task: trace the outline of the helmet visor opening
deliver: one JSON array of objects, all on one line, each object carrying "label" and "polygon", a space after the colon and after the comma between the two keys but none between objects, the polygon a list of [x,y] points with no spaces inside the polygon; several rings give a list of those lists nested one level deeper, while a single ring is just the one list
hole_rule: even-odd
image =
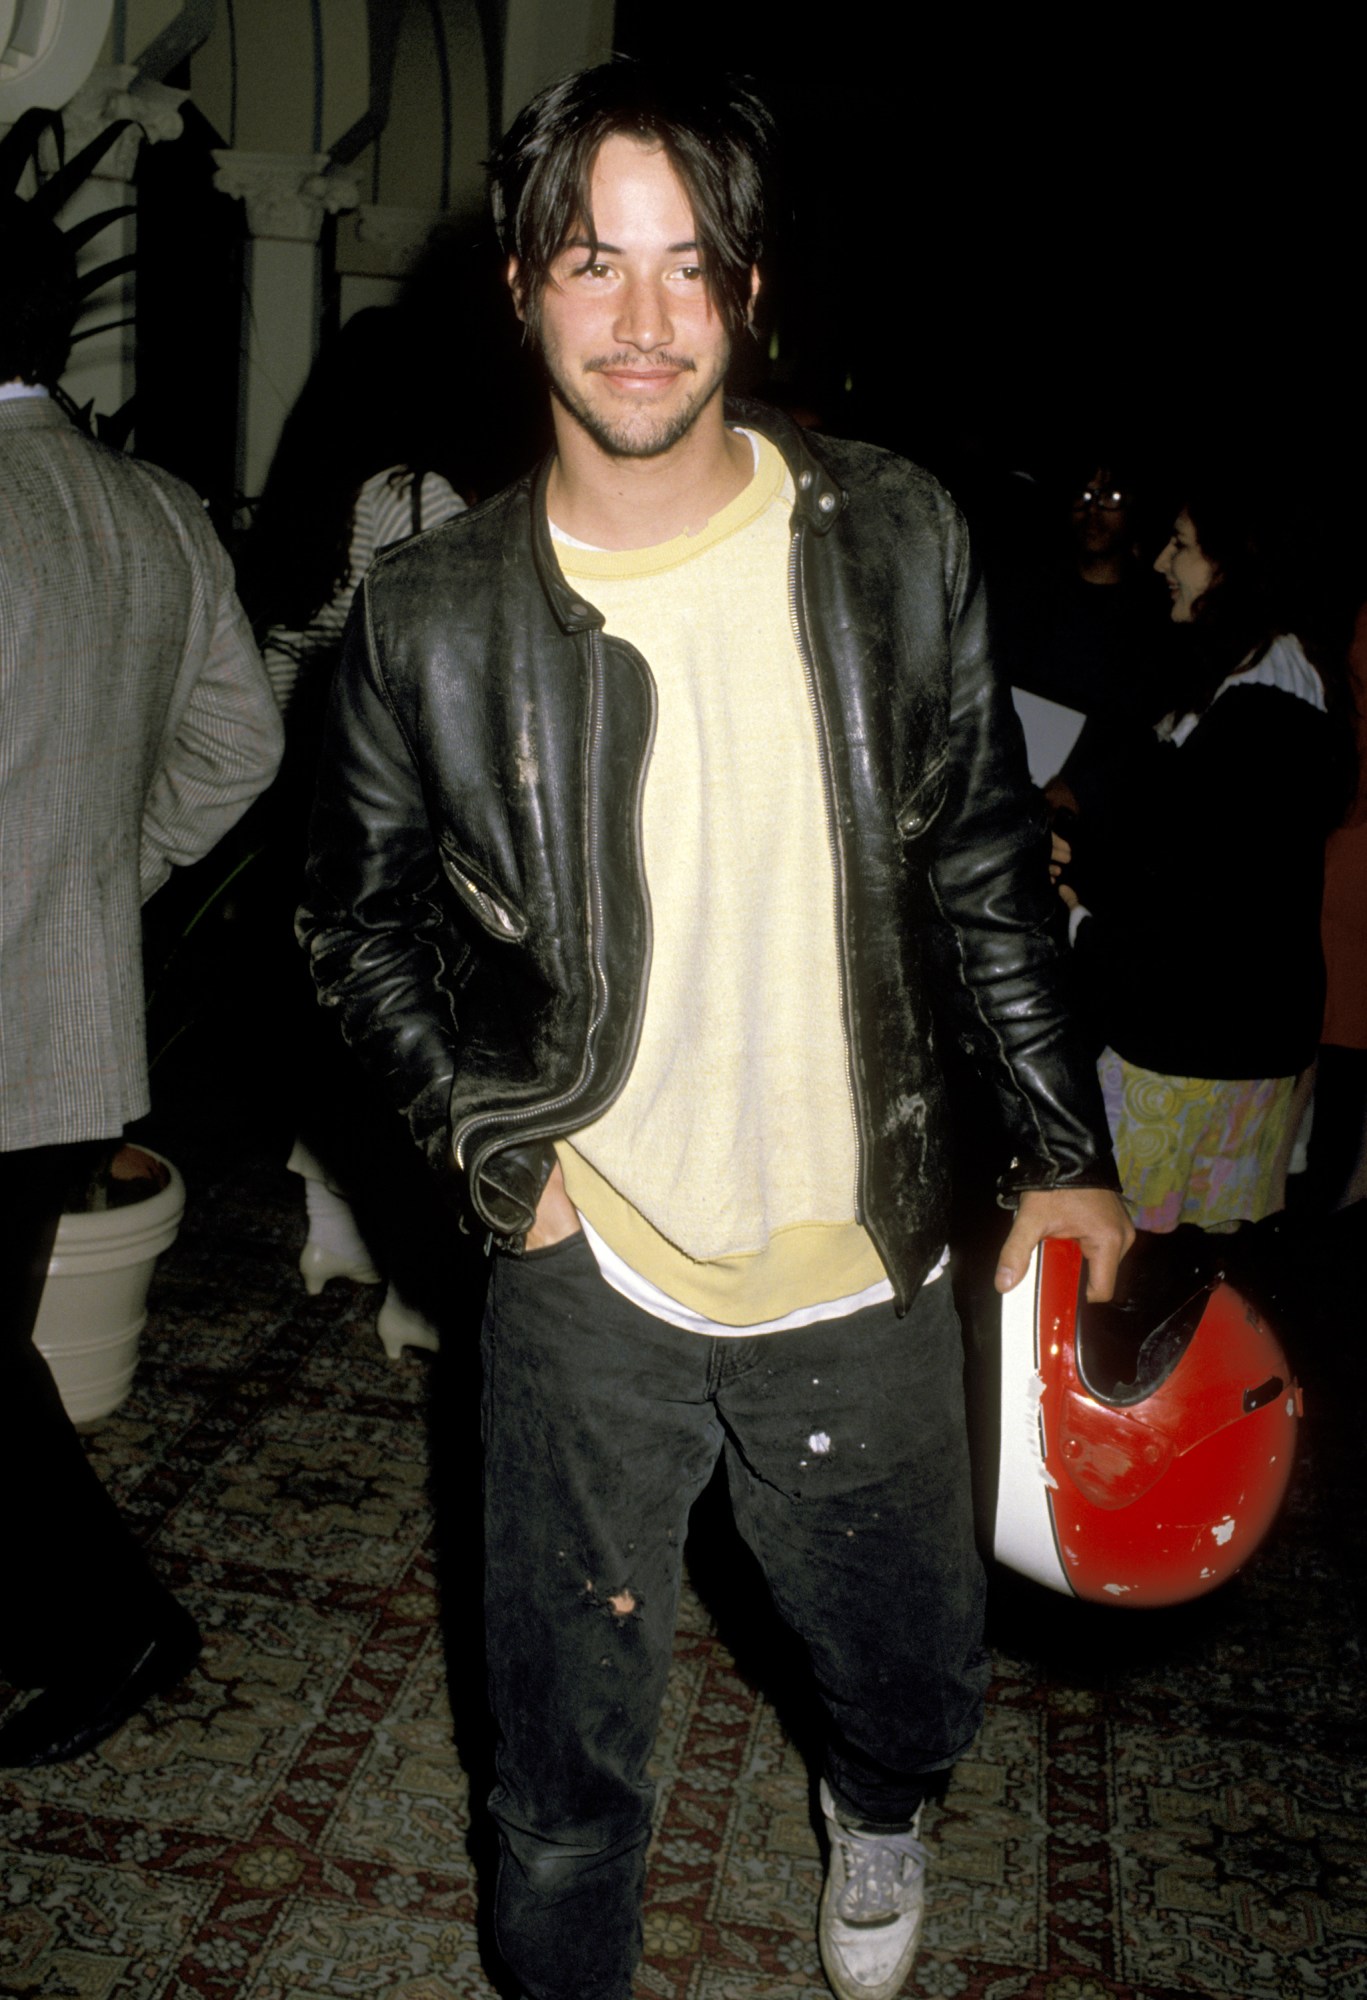
[{"label": "helmet visor opening", "polygon": [[1206,1280],[1169,1305],[1155,1323],[1156,1302],[1150,1297],[1102,1305],[1085,1300],[1085,1277],[1080,1281],[1076,1333],[1077,1372],[1091,1395],[1116,1407],[1135,1404],[1152,1395],[1180,1361],[1204,1315],[1215,1280]]}]

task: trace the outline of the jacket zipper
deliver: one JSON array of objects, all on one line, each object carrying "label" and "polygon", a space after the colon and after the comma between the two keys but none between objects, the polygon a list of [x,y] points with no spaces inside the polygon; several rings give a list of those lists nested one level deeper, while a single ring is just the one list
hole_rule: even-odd
[{"label": "jacket zipper", "polygon": [[[494,1114],[478,1113],[465,1120],[452,1137],[457,1166],[466,1168],[465,1153],[470,1134],[483,1124],[493,1124],[498,1134],[470,1158],[468,1172],[471,1183],[488,1155],[499,1149],[509,1128],[537,1123],[549,1117],[559,1122],[559,1115],[586,1094],[596,1070],[595,1050],[598,1031],[608,1010],[608,982],[601,949],[604,927],[600,870],[598,860],[596,805],[604,706],[604,680],[600,631],[592,628],[588,634],[590,657],[590,725],[588,741],[586,803],[587,836],[586,869],[589,885],[589,954],[595,981],[595,1006],[589,1025],[583,1066],[574,1087],[540,1104]],[[653,694],[652,690],[652,730],[642,768],[648,763],[653,733]]]},{"label": "jacket zipper", "polygon": [[[801,527],[792,531],[789,559],[790,612],[795,641],[803,670],[815,725],[827,833],[832,860],[838,972],[847,1081],[853,1115],[856,1155],[855,1220],[866,1227],[864,1106],[861,1099],[853,1056],[850,999],[853,982],[848,956],[843,868],[836,818],[827,721],[803,614]],[[874,1239],[886,1268],[887,1257]]]}]

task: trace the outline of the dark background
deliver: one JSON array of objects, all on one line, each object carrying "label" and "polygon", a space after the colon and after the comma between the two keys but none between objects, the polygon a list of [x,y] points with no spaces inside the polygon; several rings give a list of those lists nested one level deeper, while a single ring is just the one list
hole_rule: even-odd
[{"label": "dark background", "polygon": [[1099,441],[1141,463],[1153,486],[1179,492],[1190,464],[1225,459],[1279,482],[1310,510],[1342,562],[1367,545],[1360,462],[1364,437],[1361,166],[1350,32],[1280,15],[1274,36],[1229,13],[1218,30],[1173,13],[1091,9],[1065,20],[1034,10],[904,8],[894,25],[874,31],[866,9],[826,6],[817,30],[800,29],[796,9],[697,0],[685,17],[639,0],[618,0],[618,48],[670,62],[716,52],[717,66],[750,74],[781,120],[795,228],[774,249],[770,302],[779,337],[778,374],[796,377],[830,428],[897,446],[951,479],[980,460],[1040,472]]},{"label": "dark background", "polygon": [[[1360,61],[1348,31],[1283,14],[1275,38],[1230,15],[1218,29],[1180,17],[1094,10],[1068,18],[909,7],[876,31],[865,8],[829,6],[804,29],[795,9],[758,0],[693,0],[685,12],[618,0],[616,47],[663,62],[750,74],[778,116],[787,167],[783,217],[767,260],[761,343],[741,364],[749,385],[814,411],[827,429],[893,446],[935,470],[970,510],[1009,473],[1086,478],[1102,451],[1124,462],[1148,497],[1150,539],[1169,518],[1194,465],[1271,484],[1304,522],[1298,540],[1344,598],[1367,595],[1367,493],[1360,469],[1367,428],[1363,365]],[[193,113],[184,140],[141,150],[138,448],[193,480],[231,532],[242,218],[239,205],[211,192],[213,132]],[[435,418],[467,427],[488,399],[449,402],[463,369],[448,355],[428,376]],[[446,325],[468,324],[468,302]]]},{"label": "dark background", "polygon": [[[1217,30],[1183,18],[1094,9],[1071,17],[909,7],[876,31],[866,8],[828,6],[804,28],[792,6],[695,0],[685,10],[618,0],[616,47],[657,61],[747,72],[778,115],[787,168],[782,227],[766,257],[761,341],[741,362],[747,385],[813,411],[827,429],[891,446],[935,470],[968,512],[993,581],[1056,551],[1070,495],[1107,455],[1138,484],[1144,560],[1160,546],[1192,470],[1209,468],[1269,488],[1292,521],[1298,603],[1331,665],[1367,592],[1367,411],[1363,373],[1360,57],[1346,27],[1325,33],[1310,16],[1278,16],[1276,40],[1231,17]],[[189,106],[184,138],[140,151],[138,447],[196,484],[229,540],[239,502],[234,477],[243,216],[240,205],[212,191],[214,131]],[[545,427],[546,403],[486,241],[468,262],[469,294],[431,290],[415,312],[433,342],[404,372],[461,455],[483,436],[490,492],[531,455],[522,423]]]}]

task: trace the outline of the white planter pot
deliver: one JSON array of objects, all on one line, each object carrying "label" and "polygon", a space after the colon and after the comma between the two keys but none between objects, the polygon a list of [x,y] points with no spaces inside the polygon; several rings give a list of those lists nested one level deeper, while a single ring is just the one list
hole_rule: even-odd
[{"label": "white planter pot", "polygon": [[167,1186],[146,1199],[102,1213],[64,1215],[61,1219],[34,1334],[35,1343],[48,1361],[68,1415],[77,1423],[92,1422],[113,1412],[127,1396],[136,1365],[139,1339],[147,1318],[146,1297],[157,1256],[174,1242],[185,1204],[185,1184],[173,1164],[163,1160],[171,1175]]}]

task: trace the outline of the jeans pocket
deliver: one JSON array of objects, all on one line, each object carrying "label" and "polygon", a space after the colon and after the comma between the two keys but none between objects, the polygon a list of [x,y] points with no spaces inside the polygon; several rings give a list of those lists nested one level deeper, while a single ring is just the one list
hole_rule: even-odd
[{"label": "jeans pocket", "polygon": [[522,1264],[542,1263],[551,1260],[577,1246],[586,1246],[586,1239],[581,1228],[552,1243],[521,1252],[516,1261]]}]

